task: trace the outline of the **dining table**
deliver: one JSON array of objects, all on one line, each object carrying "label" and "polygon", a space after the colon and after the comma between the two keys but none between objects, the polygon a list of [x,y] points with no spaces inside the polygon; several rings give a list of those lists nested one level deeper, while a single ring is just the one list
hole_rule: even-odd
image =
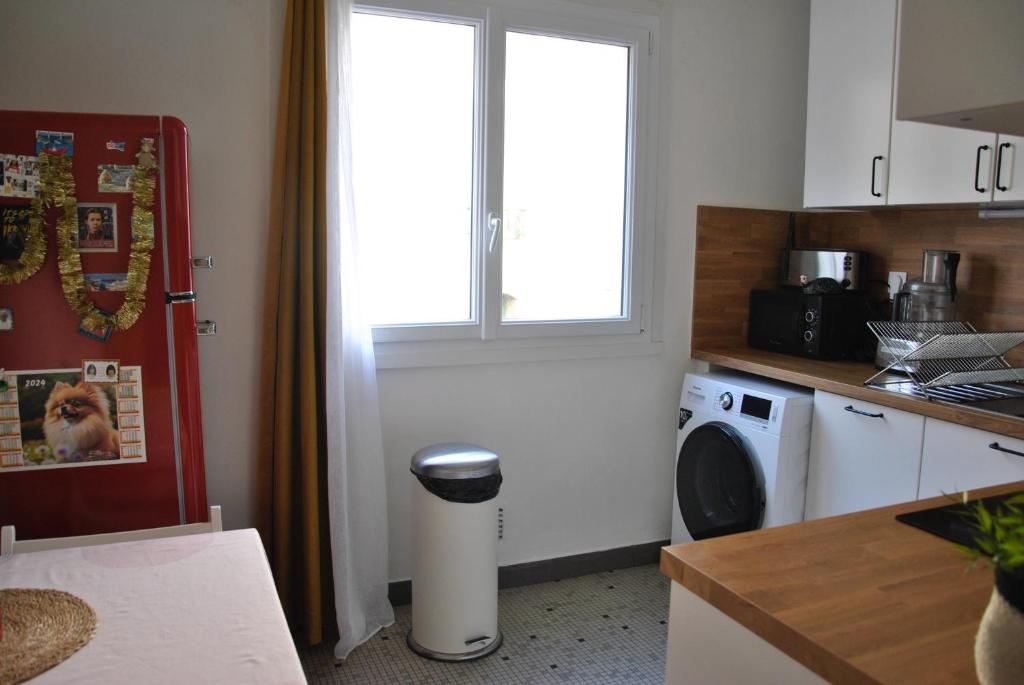
[{"label": "dining table", "polygon": [[295,685],[307,682],[278,597],[267,558],[257,531],[248,529],[11,554],[0,557],[0,589],[15,588],[57,589],[82,598],[96,612],[97,626],[91,641],[67,659],[26,682],[34,685],[65,683],[142,684],[238,684]]}]

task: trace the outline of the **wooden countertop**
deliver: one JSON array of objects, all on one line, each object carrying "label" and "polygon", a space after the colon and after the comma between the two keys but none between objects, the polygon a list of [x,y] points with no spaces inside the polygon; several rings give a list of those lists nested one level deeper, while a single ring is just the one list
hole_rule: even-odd
[{"label": "wooden countertop", "polygon": [[818,389],[987,431],[1024,440],[1024,419],[916,398],[862,385],[865,381],[877,372],[871,363],[819,361],[743,347],[694,349],[691,357],[713,364],[807,387]]},{"label": "wooden countertop", "polygon": [[[660,567],[663,573],[830,682],[842,685],[873,683],[976,683],[972,641],[993,587],[992,572],[982,565],[966,575],[964,557],[947,541],[894,520],[895,514],[939,506],[949,502],[941,497],[861,512],[663,548]],[[975,495],[984,496],[1024,489],[1024,481],[976,491]]]}]

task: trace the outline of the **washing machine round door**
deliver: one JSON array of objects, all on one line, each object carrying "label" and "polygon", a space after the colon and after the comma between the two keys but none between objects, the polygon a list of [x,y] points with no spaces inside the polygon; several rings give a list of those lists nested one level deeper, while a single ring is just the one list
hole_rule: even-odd
[{"label": "washing machine round door", "polygon": [[709,422],[694,429],[684,441],[679,453],[676,474],[677,503],[687,530],[695,541],[759,528],[763,518],[765,497],[763,483],[755,457],[745,444],[739,432],[730,425],[720,422]]}]

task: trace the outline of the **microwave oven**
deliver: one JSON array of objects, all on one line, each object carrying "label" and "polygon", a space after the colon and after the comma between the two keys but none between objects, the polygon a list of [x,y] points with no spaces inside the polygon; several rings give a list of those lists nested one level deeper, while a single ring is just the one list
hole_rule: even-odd
[{"label": "microwave oven", "polygon": [[866,324],[872,317],[868,297],[862,292],[843,292],[831,294],[806,294],[796,289],[751,290],[749,305],[748,342],[750,347],[823,360],[844,360],[873,358],[873,338]]}]

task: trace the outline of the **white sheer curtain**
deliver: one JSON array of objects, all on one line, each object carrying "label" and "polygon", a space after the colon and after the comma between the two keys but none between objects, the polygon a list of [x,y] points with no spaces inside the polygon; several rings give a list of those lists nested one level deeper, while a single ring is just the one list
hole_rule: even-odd
[{"label": "white sheer curtain", "polygon": [[352,649],[395,620],[388,596],[387,510],[380,417],[371,332],[362,317],[356,256],[359,247],[353,199],[350,115],[351,74],[349,40],[352,0],[326,0],[328,106],[327,197],[327,392],[327,473],[335,603],[340,639],[334,650],[336,658],[346,658]]}]

